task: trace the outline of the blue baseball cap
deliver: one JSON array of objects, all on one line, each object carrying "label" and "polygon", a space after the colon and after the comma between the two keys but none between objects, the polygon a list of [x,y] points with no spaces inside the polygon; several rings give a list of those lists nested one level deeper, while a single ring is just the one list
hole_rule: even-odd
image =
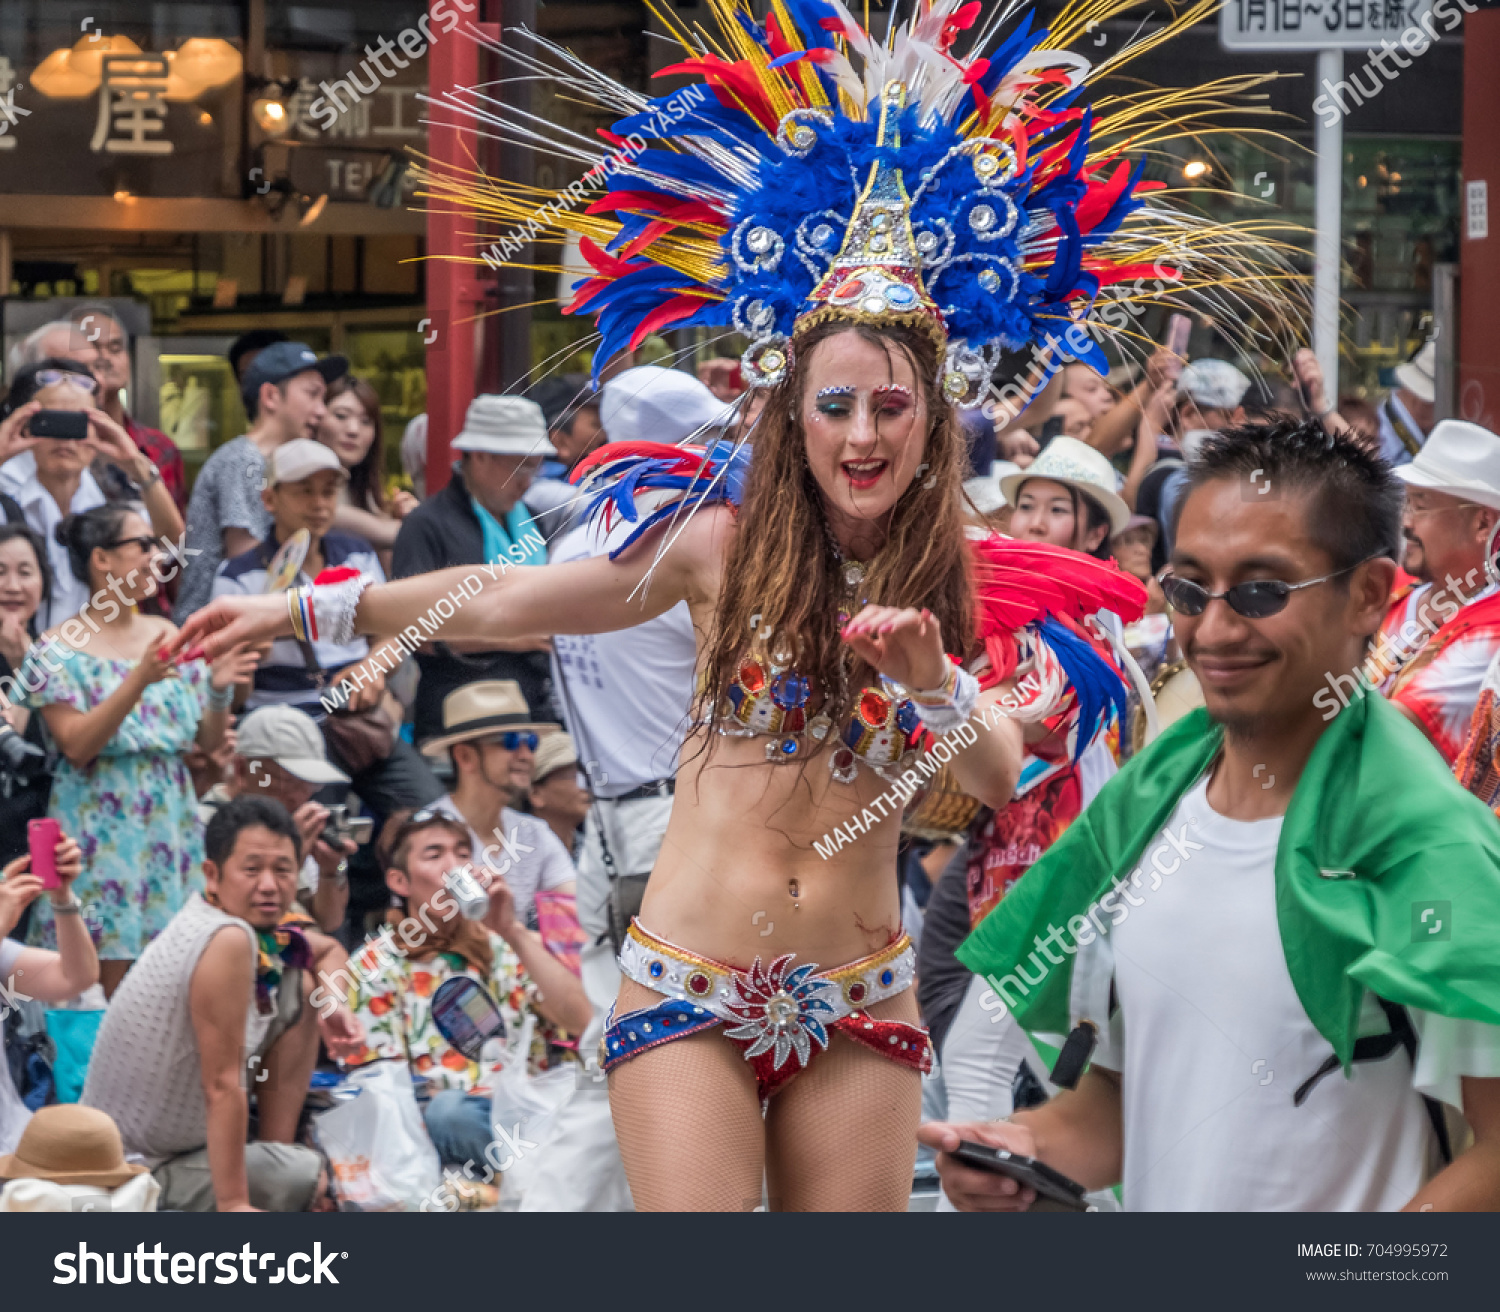
[{"label": "blue baseball cap", "polygon": [[249,366],[241,385],[242,396],[249,410],[251,398],[258,396],[260,386],[265,383],[278,384],[302,372],[317,371],[328,384],[348,372],[348,358],[337,355],[329,355],[321,359],[304,343],[287,341],[274,343],[260,351]]}]

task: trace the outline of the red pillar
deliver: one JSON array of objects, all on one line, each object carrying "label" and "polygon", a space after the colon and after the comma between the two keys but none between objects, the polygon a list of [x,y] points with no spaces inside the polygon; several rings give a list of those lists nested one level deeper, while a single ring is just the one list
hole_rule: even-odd
[{"label": "red pillar", "polygon": [[1464,18],[1463,137],[1462,168],[1466,202],[1468,182],[1485,180],[1489,198],[1489,236],[1471,240],[1467,213],[1461,218],[1458,367],[1456,416],[1500,432],[1500,324],[1494,312],[1500,301],[1500,133],[1495,129],[1500,113],[1500,10],[1491,8],[1469,13]]},{"label": "red pillar", "polygon": [[[477,347],[481,325],[470,320],[484,301],[478,273],[484,266],[459,263],[445,256],[473,256],[472,239],[461,236],[462,229],[473,230],[473,221],[458,214],[427,212],[427,343],[426,354],[428,435],[426,487],[429,495],[445,486],[450,474],[450,442],[459,430],[476,388]],[[475,85],[479,80],[479,45],[459,30],[436,38],[428,52],[429,94],[435,97],[456,87]],[[428,151],[438,168],[446,164],[470,168],[473,158],[483,158],[476,135],[463,121],[456,113],[438,108],[431,118],[442,122],[429,128]],[[493,39],[499,40],[499,24],[477,24]],[[435,17],[431,25],[440,34],[444,25]]]}]

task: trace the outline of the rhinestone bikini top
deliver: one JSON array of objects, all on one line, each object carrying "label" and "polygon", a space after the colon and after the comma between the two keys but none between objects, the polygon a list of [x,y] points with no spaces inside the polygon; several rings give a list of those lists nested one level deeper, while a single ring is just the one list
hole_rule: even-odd
[{"label": "rhinestone bikini top", "polygon": [[[811,691],[808,679],[773,657],[745,655],[720,707],[727,721],[721,721],[718,732],[733,737],[768,737],[766,759],[781,762],[800,760],[817,750],[834,730],[833,720],[825,714],[807,715]],[[829,759],[830,772],[839,783],[852,783],[861,762],[883,776],[899,774],[916,762],[918,743],[924,732],[912,701],[896,693],[896,684],[885,688],[870,686],[863,689]]]}]

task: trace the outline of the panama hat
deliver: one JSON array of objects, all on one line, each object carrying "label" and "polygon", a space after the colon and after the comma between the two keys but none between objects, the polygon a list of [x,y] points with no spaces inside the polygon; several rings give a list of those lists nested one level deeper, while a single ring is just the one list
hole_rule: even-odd
[{"label": "panama hat", "polygon": [[1410,486],[1446,493],[1490,508],[1500,509],[1500,436],[1476,424],[1457,420],[1443,420],[1436,425],[1426,442],[1408,464],[1396,467],[1392,472]]},{"label": "panama hat", "polygon": [[534,721],[519,684],[510,680],[487,680],[465,685],[447,694],[443,703],[444,733],[423,742],[420,750],[424,756],[439,756],[454,744],[492,736],[504,731],[530,731],[542,734],[556,730],[556,725]]},{"label": "panama hat", "polygon": [[126,1163],[121,1136],[113,1119],[103,1111],[78,1104],[57,1104],[40,1108],[29,1120],[14,1153],[0,1157],[0,1179],[41,1179],[63,1184],[89,1185],[112,1189],[149,1170],[146,1166]]},{"label": "panama hat", "polygon": [[1091,498],[1105,510],[1109,518],[1111,536],[1123,531],[1131,516],[1130,509],[1117,493],[1115,471],[1109,460],[1094,448],[1075,438],[1061,436],[1053,438],[1029,466],[1000,480],[1000,488],[1008,504],[1014,507],[1021,486],[1032,479],[1044,479],[1068,486]]},{"label": "panama hat", "polygon": [[534,756],[531,776],[533,784],[539,783],[560,770],[578,767],[578,756],[572,737],[565,732],[553,732],[542,736]]},{"label": "panama hat", "polygon": [[1431,404],[1435,398],[1435,380],[1436,346],[1434,340],[1428,340],[1412,359],[1395,367],[1393,372],[1397,385],[1412,393],[1424,402]]}]

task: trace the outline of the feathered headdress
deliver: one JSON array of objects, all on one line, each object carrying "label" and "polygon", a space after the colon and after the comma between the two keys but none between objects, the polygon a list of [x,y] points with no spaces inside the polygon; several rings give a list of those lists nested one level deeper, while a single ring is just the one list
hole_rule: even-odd
[{"label": "feathered headdress", "polygon": [[[751,384],[771,384],[786,375],[799,331],[828,318],[909,323],[932,334],[943,356],[943,393],[954,402],[974,402],[1004,351],[1041,340],[1049,330],[1081,322],[1099,336],[1121,336],[1122,324],[1096,313],[1110,285],[1191,293],[1234,335],[1298,317],[1285,285],[1297,277],[1256,225],[1227,226],[1146,197],[1165,185],[1142,180],[1147,150],[1191,132],[1186,114],[1222,107],[1261,78],[1229,78],[1188,93],[1127,93],[1086,109],[1075,104],[1087,82],[1213,10],[1204,0],[1098,67],[1060,45],[1138,0],[1075,0],[1048,30],[1032,30],[1030,14],[999,37],[1018,5],[1009,5],[956,56],[955,45],[981,14],[978,0],[919,0],[906,23],[877,41],[839,0],[774,0],[762,26],[739,0],[708,0],[719,31],[690,35],[668,12],[658,14],[689,56],[659,73],[701,79],[658,100],[645,98],[540,37],[523,32],[543,53],[495,47],[525,67],[555,77],[574,94],[620,115],[601,144],[465,88],[432,102],[589,166],[583,180],[556,197],[470,171],[417,169],[426,196],[522,229],[472,259],[501,265],[529,239],[576,235],[593,275],[576,285],[567,312],[595,314],[601,339],[595,366],[659,330],[718,326],[750,338],[742,363]],[[1096,340],[1070,336],[1066,353],[1107,368]],[[591,185],[608,191],[584,207]]]}]

